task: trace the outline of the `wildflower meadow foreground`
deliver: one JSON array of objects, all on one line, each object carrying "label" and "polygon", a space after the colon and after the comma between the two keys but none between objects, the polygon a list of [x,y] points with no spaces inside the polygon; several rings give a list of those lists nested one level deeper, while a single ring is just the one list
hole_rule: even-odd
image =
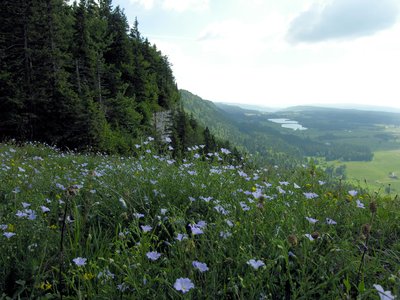
[{"label": "wildflower meadow foreground", "polygon": [[311,164],[288,170],[278,165],[256,169],[245,161],[235,162],[226,148],[216,153],[203,153],[203,146],[191,147],[190,158],[177,162],[169,156],[167,148],[162,155],[155,152],[152,138],[137,146],[137,152],[130,157],[68,153],[41,144],[18,146],[11,144],[0,144],[0,283],[1,299],[275,299],[394,299],[400,295],[400,199],[366,191],[339,181],[328,180],[319,169]]}]

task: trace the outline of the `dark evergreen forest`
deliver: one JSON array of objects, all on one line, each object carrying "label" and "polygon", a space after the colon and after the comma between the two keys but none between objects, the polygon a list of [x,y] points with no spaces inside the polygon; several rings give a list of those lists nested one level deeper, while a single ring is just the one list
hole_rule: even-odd
[{"label": "dark evergreen forest", "polygon": [[168,58],[164,55],[139,32],[137,19],[131,29],[123,11],[118,7],[113,7],[111,0],[82,0],[71,5],[62,0],[2,0],[0,15],[0,140],[14,139],[18,141],[37,141],[72,149],[88,149],[110,153],[129,153],[140,139],[150,135],[160,139],[170,136],[173,144],[175,156],[180,156],[187,148],[196,144],[206,144],[205,150],[210,151],[229,144],[216,141],[207,128],[200,127],[196,120],[184,112],[181,106],[179,93]]}]

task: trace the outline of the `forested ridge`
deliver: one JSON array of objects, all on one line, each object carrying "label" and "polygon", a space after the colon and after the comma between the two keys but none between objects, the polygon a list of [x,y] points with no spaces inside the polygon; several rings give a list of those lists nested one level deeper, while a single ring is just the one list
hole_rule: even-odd
[{"label": "forested ridge", "polygon": [[[179,94],[168,57],[164,55],[140,33],[137,19],[131,29],[124,13],[118,6],[114,8],[111,0],[82,0],[71,5],[62,0],[3,0],[0,13],[0,140],[12,139],[45,142],[62,147],[124,153],[130,152],[142,137],[150,135],[160,139],[167,135],[171,138],[175,155],[181,155],[187,147],[204,143],[207,151],[226,144],[217,142],[206,128],[199,126],[194,118],[187,115],[181,107]],[[166,117],[163,133],[157,129],[157,115],[162,111]]]}]

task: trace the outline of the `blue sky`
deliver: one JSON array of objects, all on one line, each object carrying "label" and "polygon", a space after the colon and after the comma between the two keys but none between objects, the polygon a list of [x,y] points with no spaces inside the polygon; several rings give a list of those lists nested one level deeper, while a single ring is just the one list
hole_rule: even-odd
[{"label": "blue sky", "polygon": [[114,0],[114,4],[123,8],[131,25],[138,18],[140,32],[169,57],[179,88],[186,89],[208,100],[254,104],[276,107],[307,104],[335,104],[346,103],[400,107],[400,54],[400,1],[396,0],[172,0]]}]

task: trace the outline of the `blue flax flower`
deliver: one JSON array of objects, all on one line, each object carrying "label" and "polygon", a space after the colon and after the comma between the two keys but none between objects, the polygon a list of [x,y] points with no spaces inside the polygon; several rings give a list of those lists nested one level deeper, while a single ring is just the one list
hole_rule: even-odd
[{"label": "blue flax flower", "polygon": [[177,291],[181,291],[183,293],[187,293],[190,289],[194,288],[194,285],[189,278],[179,278],[175,281],[174,286],[174,287]]},{"label": "blue flax flower", "polygon": [[251,260],[247,261],[247,264],[251,266],[256,270],[261,267],[266,265],[265,264],[262,260],[249,259]]},{"label": "blue flax flower", "polygon": [[78,258],[74,258],[73,261],[76,265],[80,267],[81,266],[87,265],[86,264],[87,258],[77,257]]}]

